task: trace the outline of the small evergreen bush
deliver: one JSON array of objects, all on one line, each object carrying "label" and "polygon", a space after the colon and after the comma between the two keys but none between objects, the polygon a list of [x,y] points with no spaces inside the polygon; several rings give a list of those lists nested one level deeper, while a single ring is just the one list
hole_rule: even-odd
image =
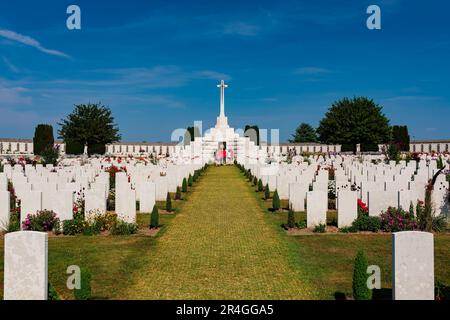
[{"label": "small evergreen bush", "polygon": [[372,291],[367,286],[367,282],[368,276],[367,272],[368,264],[367,258],[362,250],[359,250],[357,253],[354,264],[353,281],[352,285],[353,291],[353,296],[355,300],[370,300],[372,297]]},{"label": "small evergreen bush", "polygon": [[259,179],[258,182],[258,192],[262,192],[263,190],[263,184],[261,179]]},{"label": "small evergreen bush", "polygon": [[172,207],[172,203],[171,199],[170,194],[171,193],[167,192],[166,201],[166,211],[168,212],[172,212],[173,208]]},{"label": "small evergreen bush", "polygon": [[91,273],[86,269],[81,269],[81,275],[80,288],[78,289],[75,288],[73,291],[75,299],[78,300],[87,300],[91,299]]},{"label": "small evergreen bush", "polygon": [[295,220],[295,216],[294,211],[290,209],[288,213],[287,227],[290,228],[295,228],[296,224]]},{"label": "small evergreen bush", "polygon": [[186,178],[183,178],[182,187],[182,192],[186,193],[188,190],[187,182]]},{"label": "small evergreen bush", "polygon": [[181,200],[182,196],[181,193],[181,189],[178,185],[177,187],[175,196],[175,200]]},{"label": "small evergreen bush", "polygon": [[280,209],[281,205],[277,190],[275,190],[272,201],[272,207],[274,211],[276,211]]},{"label": "small evergreen bush", "polygon": [[264,195],[265,200],[269,200],[270,198],[270,191],[269,186],[267,183],[264,190],[265,194]]},{"label": "small evergreen bush", "polygon": [[153,208],[151,215],[150,228],[157,228],[159,225],[159,214],[158,209],[155,204],[155,206]]},{"label": "small evergreen bush", "polygon": [[193,183],[193,179],[191,175],[192,174],[189,174],[188,181],[188,186],[191,187],[192,187]]}]

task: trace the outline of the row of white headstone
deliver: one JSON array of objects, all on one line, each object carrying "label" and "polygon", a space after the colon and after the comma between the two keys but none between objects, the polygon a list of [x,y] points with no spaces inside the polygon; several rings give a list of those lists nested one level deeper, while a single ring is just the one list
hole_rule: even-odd
[{"label": "row of white headstone", "polygon": [[[418,201],[425,201],[425,186],[437,171],[437,160],[423,159],[418,162],[414,161],[386,164],[379,158],[372,156],[365,158],[350,156],[331,156],[326,158],[322,157],[312,158],[308,162],[298,159],[290,164],[278,163],[267,165],[250,165],[245,169],[250,169],[253,174],[262,181],[263,185],[267,184],[272,191],[276,189],[281,199],[289,200],[289,206],[295,211],[307,211],[307,223],[309,227],[325,222],[328,205],[329,184],[333,183],[337,199],[336,203],[338,227],[344,227],[350,225],[357,216],[357,202],[358,198],[367,204],[370,216],[378,216],[389,207],[401,207],[407,211],[411,204],[416,205]],[[436,214],[443,214],[449,216],[449,204],[448,200],[449,184],[444,171],[437,178],[432,196],[432,202]],[[335,181],[329,181],[329,169],[334,171]],[[450,160],[449,155],[443,155],[444,164],[449,168],[447,160]],[[313,191],[309,191],[311,185]],[[374,160],[379,162],[373,164]]]},{"label": "row of white headstone", "polygon": [[[48,234],[43,232],[25,231],[9,233],[5,236],[4,273],[4,300],[46,300],[48,296]],[[434,300],[434,245],[433,234],[429,233],[413,231],[392,233],[392,274],[393,300]]]},{"label": "row of white headstone", "polygon": [[140,201],[140,212],[151,212],[156,201],[164,201],[168,192],[175,192],[189,174],[193,175],[195,170],[200,168],[200,165],[173,164],[155,165],[131,159],[126,162],[118,161],[112,161],[107,158],[100,159],[94,158],[83,163],[77,159],[70,161],[66,160],[64,166],[55,167],[51,166],[45,167],[41,165],[34,166],[30,165],[18,165],[12,166],[6,163],[3,167],[4,172],[0,174],[0,230],[6,228],[10,218],[10,193],[8,189],[8,182],[12,183],[17,200],[20,200],[22,224],[28,214],[34,214],[42,210],[53,210],[61,221],[73,219],[73,211],[74,203],[80,199],[84,201],[86,216],[106,212],[107,202],[110,186],[108,169],[112,166],[118,167],[121,171],[116,173],[115,195],[116,213],[123,220],[127,222],[136,222],[136,201]]}]

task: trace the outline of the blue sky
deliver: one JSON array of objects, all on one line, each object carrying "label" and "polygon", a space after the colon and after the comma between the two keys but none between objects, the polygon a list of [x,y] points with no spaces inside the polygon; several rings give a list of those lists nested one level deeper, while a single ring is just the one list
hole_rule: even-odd
[{"label": "blue sky", "polygon": [[[173,129],[192,125],[194,120],[202,120],[206,128],[213,126],[219,111],[219,89],[215,86],[221,78],[230,85],[226,92],[226,112],[231,126],[241,128],[247,124],[257,124],[261,128],[279,128],[281,141],[287,140],[300,121],[316,126],[333,101],[346,96],[365,95],[379,103],[393,124],[405,124],[409,126],[411,136],[416,139],[450,138],[450,42],[450,1],[412,1],[400,0],[354,1],[143,1],[139,0],[117,1],[0,1],[0,137],[31,138],[37,123],[51,123],[57,129],[57,122],[71,111],[74,104],[101,101],[112,109],[125,141],[169,141]],[[380,5],[382,13],[382,30],[367,30],[366,25],[366,7],[371,4]],[[71,4],[80,5],[82,17],[82,30],[66,29],[66,7]]]}]

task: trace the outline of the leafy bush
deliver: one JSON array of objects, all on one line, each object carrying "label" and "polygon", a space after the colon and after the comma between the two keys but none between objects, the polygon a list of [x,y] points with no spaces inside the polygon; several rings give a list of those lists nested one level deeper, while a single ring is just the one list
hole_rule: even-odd
[{"label": "leafy bush", "polygon": [[372,297],[372,292],[367,286],[367,282],[368,276],[367,272],[368,264],[367,258],[362,250],[359,250],[356,256],[354,264],[353,280],[352,284],[353,292],[353,296],[355,300],[370,300]]},{"label": "leafy bush", "polygon": [[378,232],[381,228],[381,220],[379,217],[373,216],[369,216],[365,214],[363,214],[353,221],[352,225],[349,229],[348,232],[365,231]]},{"label": "leafy bush", "polygon": [[414,230],[417,226],[414,216],[409,213],[410,212],[405,212],[402,208],[398,208],[389,207],[387,211],[382,213],[380,217],[381,219],[381,227],[384,231],[391,232],[405,231],[410,230]]},{"label": "leafy bush", "polygon": [[172,203],[171,199],[170,194],[171,193],[167,192],[166,201],[165,206],[166,204],[166,211],[168,212],[172,212],[173,208],[172,207]]},{"label": "leafy bush", "polygon": [[275,190],[272,201],[272,207],[274,211],[276,211],[280,209],[281,205],[279,196],[277,190]]},{"label": "leafy bush", "polygon": [[73,291],[75,300],[87,300],[91,299],[91,273],[86,269],[81,269],[81,275],[80,273],[81,279],[80,284],[80,288],[78,289],[75,288]]},{"label": "leafy bush", "polygon": [[159,214],[158,209],[155,204],[155,206],[153,208],[151,215],[150,228],[157,228],[159,225]]},{"label": "leafy bush", "polygon": [[22,229],[29,231],[40,231],[44,232],[48,231],[52,231],[55,223],[60,220],[56,217],[56,213],[52,211],[46,210],[42,210],[44,211],[39,211],[35,214],[28,214],[22,224]]},{"label": "leafy bush", "polygon": [[325,233],[326,231],[326,224],[318,224],[320,225],[316,225],[313,230],[314,233]]},{"label": "leafy bush", "polygon": [[41,156],[44,162],[44,164],[49,164],[56,165],[59,155],[59,148],[57,147],[50,147],[41,151]]},{"label": "leafy bush", "polygon": [[138,230],[138,225],[134,223],[128,223],[124,221],[120,220],[116,220],[114,224],[111,229],[111,234],[114,235],[128,235],[135,234]]},{"label": "leafy bush", "polygon": [[20,231],[20,214],[16,212],[12,213],[11,212],[10,219],[7,229],[7,232],[13,232]]},{"label": "leafy bush", "polygon": [[296,223],[296,227],[300,229],[304,229],[307,228],[307,224],[306,220],[302,220]]},{"label": "leafy bush", "polygon": [[182,192],[186,193],[188,190],[187,182],[186,178],[183,178],[182,187]]},{"label": "leafy bush", "polygon": [[64,220],[63,223],[63,234],[66,235],[74,235],[83,233],[84,227],[85,229],[85,224],[83,216],[80,214],[74,214],[74,219],[70,220]]},{"label": "leafy bush", "polygon": [[447,226],[447,218],[446,216],[441,214],[442,215],[434,216],[433,215],[432,224],[432,230],[436,232],[441,232],[446,230]]}]

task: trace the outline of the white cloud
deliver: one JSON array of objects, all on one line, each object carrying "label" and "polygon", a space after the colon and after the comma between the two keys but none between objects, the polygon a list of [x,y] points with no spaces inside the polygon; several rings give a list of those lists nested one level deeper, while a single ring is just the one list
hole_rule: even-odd
[{"label": "white cloud", "polygon": [[4,63],[8,68],[11,71],[15,73],[19,73],[20,72],[19,68],[18,68],[7,58],[3,56],[2,59]]},{"label": "white cloud", "polygon": [[50,55],[58,56],[68,58],[70,58],[70,56],[60,51],[55,50],[46,48],[43,46],[36,40],[28,36],[23,35],[10,30],[0,29],[0,36],[12,41],[13,41],[32,47],[40,51]]},{"label": "white cloud", "polygon": [[331,73],[331,71],[327,69],[318,67],[301,67],[303,68],[299,68],[294,71],[295,74],[308,75],[319,75],[324,74]]},{"label": "white cloud", "polygon": [[243,22],[235,22],[225,25],[225,26],[223,30],[223,33],[229,35],[251,36],[255,36],[259,34],[260,28],[259,26],[254,25]]}]

